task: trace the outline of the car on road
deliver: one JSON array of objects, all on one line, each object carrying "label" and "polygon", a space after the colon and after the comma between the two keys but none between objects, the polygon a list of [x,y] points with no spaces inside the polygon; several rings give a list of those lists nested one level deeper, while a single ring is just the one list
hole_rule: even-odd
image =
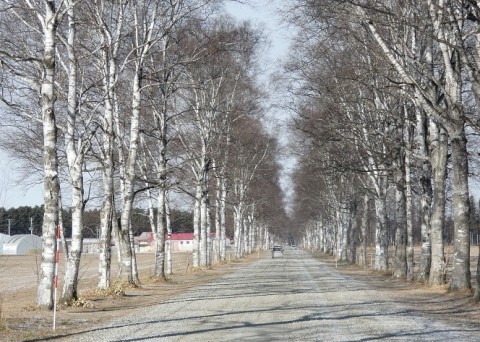
[{"label": "car on road", "polygon": [[283,257],[283,247],[279,245],[274,245],[272,249],[272,258],[279,257]]}]

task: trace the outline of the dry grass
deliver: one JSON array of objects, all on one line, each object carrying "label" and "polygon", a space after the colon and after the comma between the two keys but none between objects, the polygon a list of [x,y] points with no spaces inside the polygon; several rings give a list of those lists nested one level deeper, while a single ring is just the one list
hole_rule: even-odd
[{"label": "dry grass", "polygon": [[2,332],[6,331],[7,327],[4,321],[3,314],[3,298],[4,297],[0,296],[0,332]]}]

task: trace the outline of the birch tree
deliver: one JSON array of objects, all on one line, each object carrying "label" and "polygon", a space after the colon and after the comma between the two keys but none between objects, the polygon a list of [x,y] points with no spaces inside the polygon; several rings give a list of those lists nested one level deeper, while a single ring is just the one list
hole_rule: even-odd
[{"label": "birch tree", "polygon": [[42,109],[44,144],[44,215],[42,233],[42,260],[40,270],[40,280],[37,293],[37,306],[52,308],[53,304],[54,268],[56,247],[55,240],[56,227],[58,223],[59,199],[60,186],[58,178],[58,160],[56,148],[57,141],[55,107],[55,61],[56,29],[60,12],[56,1],[45,1],[45,8],[44,12],[30,5],[30,9],[34,11],[40,22],[43,35],[43,56],[41,60],[44,75],[41,81],[40,102]]},{"label": "birch tree", "polygon": [[[452,168],[455,233],[454,271],[450,285],[451,290],[470,289],[470,279],[469,262],[470,258],[467,223],[468,209],[468,166],[466,148],[465,126],[468,121],[468,116],[465,112],[465,93],[461,90],[467,88],[465,74],[471,71],[472,54],[465,53],[463,36],[472,39],[467,22],[469,13],[474,15],[476,7],[472,5],[460,6],[458,2],[430,1],[422,3],[406,2],[401,5],[396,2],[379,3],[371,2],[368,6],[358,3],[336,1],[332,2],[324,1],[313,3],[301,1],[300,11],[307,9],[312,11],[306,13],[316,20],[323,18],[322,24],[329,24],[339,30],[346,29],[342,24],[342,18],[350,18],[349,26],[359,25],[355,31],[349,30],[354,35],[361,34],[358,28],[362,25],[377,47],[369,46],[370,49],[377,49],[377,56],[389,62],[395,71],[390,78],[397,84],[402,84],[406,93],[414,94],[415,105],[426,113],[430,119],[447,132],[452,151]],[[431,279],[435,282],[442,278],[437,274]],[[435,252],[435,258],[441,258],[441,253]],[[422,29],[417,25],[422,17]],[[439,165],[431,165],[436,168],[442,164],[441,160]],[[321,16],[328,11],[329,16]],[[441,199],[436,204],[441,207]],[[435,260],[440,264],[444,260]]]},{"label": "birch tree", "polygon": [[417,94],[422,105],[430,116],[445,127],[448,133],[452,148],[452,163],[454,190],[453,197],[454,203],[455,229],[454,268],[450,285],[451,290],[470,289],[470,253],[468,227],[468,213],[469,209],[468,198],[468,166],[463,111],[461,92],[463,81],[461,77],[462,65],[458,52],[454,47],[454,36],[450,30],[449,25],[442,25],[445,7],[443,2],[437,3],[429,2],[429,15],[432,22],[432,28],[440,50],[445,74],[442,84],[445,107],[437,106],[437,97],[432,98],[416,81],[414,76],[405,68],[399,62],[371,19],[367,19],[365,11],[360,11],[361,15],[365,17],[366,25],[386,56],[395,68],[404,81],[414,86]]},{"label": "birch tree", "polygon": [[260,166],[269,152],[268,142],[265,138],[265,134],[261,132],[260,126],[258,121],[249,118],[245,118],[236,122],[235,136],[232,139],[233,154],[236,156],[236,160],[230,172],[230,176],[232,180],[232,203],[234,218],[234,242],[235,254],[237,258],[241,258],[247,254],[251,246],[247,222],[248,218],[249,203],[248,192],[252,184],[252,180],[258,171]]},{"label": "birch tree", "polygon": [[[4,1],[1,6],[1,10],[3,18],[3,34],[10,33],[10,38],[4,39],[0,52],[4,72],[15,80],[19,82],[13,90],[3,94],[1,100],[4,105],[24,113],[22,107],[26,98],[35,92],[40,105],[41,115],[36,119],[43,123],[43,162],[44,184],[44,215],[42,233],[42,260],[40,266],[37,294],[37,306],[49,309],[53,307],[54,273],[56,246],[56,236],[58,220],[60,186],[58,176],[57,135],[56,118],[56,86],[55,82],[56,72],[55,66],[56,60],[57,28],[64,10],[64,2],[46,0],[41,2],[19,1]],[[19,31],[25,30],[17,36],[27,39],[27,32],[38,40],[30,44],[18,44],[10,39],[17,30],[14,26],[5,26],[13,23],[14,19]],[[25,91],[16,92],[20,83],[27,86]]]},{"label": "birch tree", "polygon": [[102,172],[102,193],[100,236],[99,273],[98,288],[108,288],[111,283],[111,256],[112,232],[116,224],[116,219],[114,179],[114,119],[119,108],[117,91],[119,75],[124,66],[120,52],[123,45],[126,16],[127,1],[120,1],[117,5],[101,0],[91,3],[90,12],[93,18],[96,35],[100,43],[100,47],[95,55],[95,64],[102,78],[100,83],[103,94],[104,110],[101,120],[101,135],[97,144],[98,154]]},{"label": "birch tree", "polygon": [[[181,117],[177,122],[183,146],[188,158],[195,184],[195,199],[194,240],[193,263],[195,267],[206,267],[211,261],[208,257],[208,240],[211,227],[208,219],[209,183],[211,176],[211,170],[214,160],[215,151],[220,145],[216,143],[228,129],[229,121],[228,117],[231,110],[231,105],[235,100],[239,80],[245,77],[245,60],[252,56],[252,52],[255,48],[255,33],[245,25],[231,25],[226,18],[220,18],[207,27],[199,29],[200,36],[196,38],[200,45],[201,52],[194,63],[189,63],[185,69],[185,79],[188,85],[182,92],[182,98],[190,115]],[[192,45],[192,51],[199,50]]]},{"label": "birch tree", "polygon": [[[66,1],[67,11],[67,27],[64,34],[59,35],[66,51],[64,54],[67,60],[60,59],[67,76],[67,109],[65,126],[63,134],[65,143],[68,172],[72,193],[72,239],[71,245],[64,248],[67,254],[67,262],[61,301],[68,304],[73,300],[78,299],[77,286],[80,269],[80,262],[82,250],[83,234],[83,220],[85,203],[84,198],[84,186],[83,171],[85,167],[85,157],[90,145],[90,140],[95,130],[91,125],[95,111],[81,118],[80,110],[82,97],[78,89],[78,55],[79,51],[76,41],[78,37],[76,25],[77,17],[76,13],[77,9],[73,1]],[[84,67],[87,72],[92,71],[88,67]],[[81,93],[87,93],[83,88]]]}]

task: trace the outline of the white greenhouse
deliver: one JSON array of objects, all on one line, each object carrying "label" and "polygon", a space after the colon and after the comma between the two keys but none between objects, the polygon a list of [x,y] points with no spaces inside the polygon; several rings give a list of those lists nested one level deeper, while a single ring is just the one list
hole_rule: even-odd
[{"label": "white greenhouse", "polygon": [[9,238],[5,241],[3,241],[3,249],[1,253],[5,255],[23,255],[32,254],[36,253],[41,252],[42,245],[42,241],[41,237],[31,234],[18,234],[20,235],[6,236]]},{"label": "white greenhouse", "polygon": [[11,238],[12,237],[6,234],[0,233],[0,254],[3,254],[3,246],[4,242],[5,242]]}]

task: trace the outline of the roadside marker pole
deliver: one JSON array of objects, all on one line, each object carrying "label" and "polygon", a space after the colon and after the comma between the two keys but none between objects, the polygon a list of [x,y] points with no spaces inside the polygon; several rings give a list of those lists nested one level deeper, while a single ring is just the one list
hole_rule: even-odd
[{"label": "roadside marker pole", "polygon": [[57,299],[58,275],[58,269],[60,250],[60,225],[58,225],[57,228],[56,252],[55,257],[55,267],[54,288],[54,299],[53,320],[53,329],[55,332],[56,328],[56,319]]}]

